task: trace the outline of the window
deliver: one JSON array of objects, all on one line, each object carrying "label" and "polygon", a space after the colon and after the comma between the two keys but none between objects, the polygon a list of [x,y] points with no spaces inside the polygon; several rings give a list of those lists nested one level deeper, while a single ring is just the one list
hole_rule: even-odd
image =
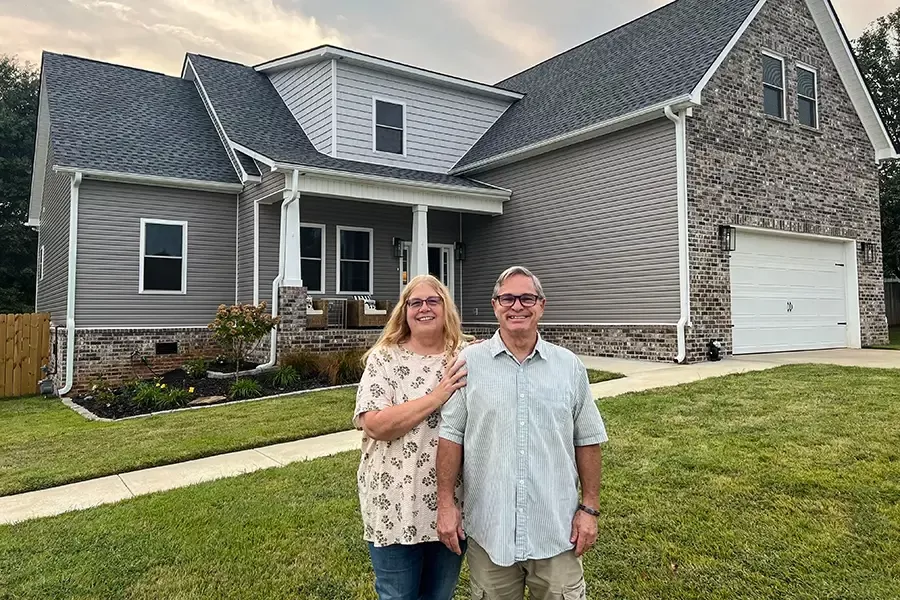
[{"label": "window", "polygon": [[768,115],[784,119],[786,111],[785,104],[785,91],[784,59],[764,52],[763,57],[763,80],[764,102],[764,111]]},{"label": "window", "polygon": [[[429,274],[435,277],[445,285],[452,293],[454,292],[453,253],[453,245],[431,244],[428,247],[428,266]],[[401,288],[405,286],[411,278],[410,275],[411,246],[410,242],[404,242],[400,263],[400,278]]]},{"label": "window", "polygon": [[324,294],[325,236],[325,225],[301,223],[300,234],[301,277],[309,293]]},{"label": "window", "polygon": [[373,247],[372,238],[372,229],[343,227],[337,227],[337,254],[338,258],[337,273],[337,293],[349,293],[372,294],[372,251]]},{"label": "window", "polygon": [[373,98],[374,148],[375,152],[383,152],[401,155],[405,155],[405,105],[402,103],[386,101]]},{"label": "window", "polygon": [[39,280],[42,280],[44,277],[44,266],[45,246],[41,244],[39,251]]},{"label": "window", "polygon": [[140,293],[157,293],[180,294],[186,293],[186,266],[187,222],[141,219],[141,236]]},{"label": "window", "polygon": [[816,71],[807,67],[797,66],[797,87],[798,119],[801,124],[814,128],[818,128],[817,76]]}]

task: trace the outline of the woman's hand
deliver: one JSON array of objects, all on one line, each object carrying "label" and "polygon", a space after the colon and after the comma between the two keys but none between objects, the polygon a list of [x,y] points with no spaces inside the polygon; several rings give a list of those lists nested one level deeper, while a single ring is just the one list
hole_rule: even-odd
[{"label": "woman's hand", "polygon": [[467,370],[464,369],[465,361],[463,358],[458,358],[451,367],[447,370],[439,384],[432,392],[432,396],[439,401],[441,406],[448,401],[455,391],[466,385],[464,378],[467,374]]}]

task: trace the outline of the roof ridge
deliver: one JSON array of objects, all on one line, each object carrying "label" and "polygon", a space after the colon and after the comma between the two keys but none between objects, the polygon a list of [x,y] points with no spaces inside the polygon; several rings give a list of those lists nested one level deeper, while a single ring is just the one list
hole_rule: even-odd
[{"label": "roof ridge", "polygon": [[681,0],[672,0],[672,1],[622,24],[616,27],[573,46],[524,69],[521,71],[509,76],[493,85],[500,86],[512,79],[528,72],[534,69],[573,51],[613,33],[637,23],[642,20],[663,10],[678,4]]},{"label": "roof ridge", "polygon": [[143,68],[126,65],[90,58],[63,53],[53,52],[45,50],[41,53],[45,56],[55,56],[112,67],[131,70],[163,77],[176,80],[181,80],[181,76],[175,76],[164,73]]},{"label": "roof ridge", "polygon": [[235,61],[207,55],[205,54],[193,52],[187,52],[186,55],[190,57],[191,56],[199,57],[200,58],[204,58],[218,62],[226,63],[251,69],[255,67],[246,64]]}]

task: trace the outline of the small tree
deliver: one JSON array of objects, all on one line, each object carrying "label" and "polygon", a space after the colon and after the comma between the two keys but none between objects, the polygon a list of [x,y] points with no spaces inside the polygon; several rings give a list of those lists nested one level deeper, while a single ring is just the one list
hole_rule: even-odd
[{"label": "small tree", "polygon": [[266,312],[266,302],[257,305],[247,304],[239,304],[231,306],[220,305],[215,318],[208,326],[213,333],[214,338],[234,363],[235,367],[235,378],[240,368],[240,363],[279,322],[279,318],[272,316]]}]

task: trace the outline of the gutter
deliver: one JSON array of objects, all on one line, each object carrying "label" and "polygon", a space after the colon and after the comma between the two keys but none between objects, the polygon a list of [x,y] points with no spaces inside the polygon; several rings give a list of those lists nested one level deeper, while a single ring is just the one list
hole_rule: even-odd
[{"label": "gutter", "polygon": [[678,243],[679,253],[680,315],[676,326],[677,332],[677,354],[674,360],[679,364],[683,364],[686,359],[686,327],[690,325],[690,282],[688,232],[687,158],[686,153],[686,109],[681,109],[677,115],[670,104],[664,108],[665,116],[675,123],[676,144],[677,180]]},{"label": "gutter", "polygon": [[160,187],[169,187],[183,189],[193,189],[213,192],[230,193],[240,193],[243,189],[243,185],[238,183],[229,183],[149,175],[79,168],[54,166],[53,170],[59,173],[80,174],[84,177],[100,180]]},{"label": "gutter", "polygon": [[[284,278],[285,268],[285,246],[287,222],[286,217],[288,207],[299,199],[299,171],[295,168],[292,173],[292,180],[290,197],[282,203],[281,212],[279,255],[279,271],[272,285],[272,304],[271,311],[272,317],[278,317],[279,289]],[[272,329],[269,361],[256,368],[262,370],[274,367],[277,357],[277,338],[278,326]]]},{"label": "gutter", "polygon": [[67,304],[66,328],[67,334],[65,383],[57,392],[60,397],[64,396],[70,392],[74,383],[75,331],[75,303],[77,246],[78,212],[79,191],[84,175],[80,172],[75,172],[72,176],[70,188],[70,211]]}]

